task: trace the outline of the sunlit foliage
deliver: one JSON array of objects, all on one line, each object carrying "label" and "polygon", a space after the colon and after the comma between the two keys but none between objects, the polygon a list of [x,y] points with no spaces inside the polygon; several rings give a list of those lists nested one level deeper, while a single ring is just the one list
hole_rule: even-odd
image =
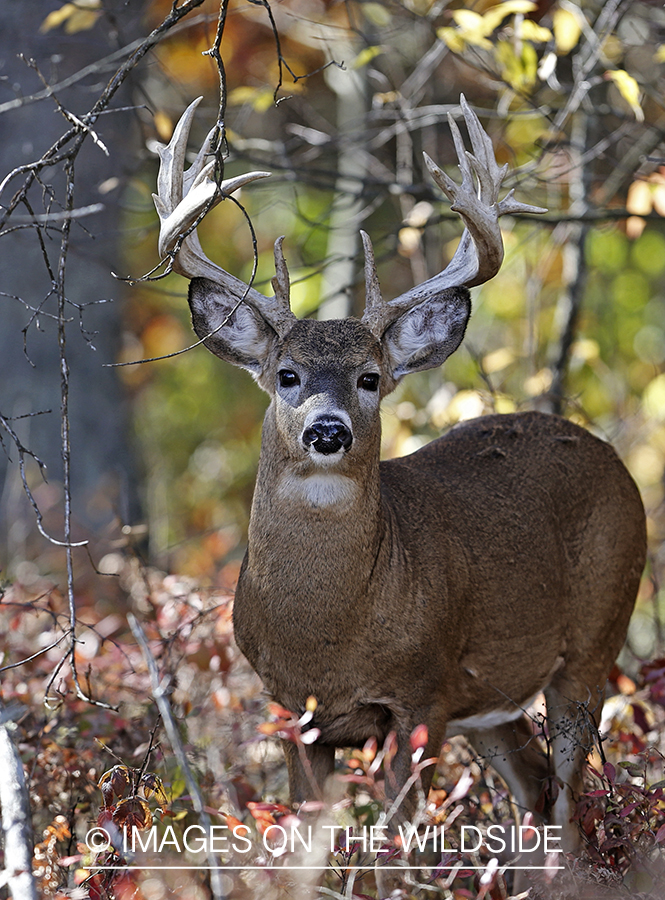
[{"label": "sunlit foliage", "polygon": [[[602,4],[551,4],[544,8],[527,0],[447,6],[431,3],[337,5],[311,1],[279,4],[272,11],[280,42],[282,66],[267,9],[259,4],[231,4],[223,46],[227,80],[228,175],[256,166],[274,171],[273,178],[245,191],[241,200],[256,232],[256,259],[248,223],[239,209],[225,203],[199,228],[208,253],[232,273],[249,281],[256,263],[255,286],[270,293],[273,239],[284,232],[296,312],[307,316],[335,295],[352,312],[362,304],[362,268],[357,233],[363,226],[374,239],[383,289],[388,297],[435,273],[453,253],[461,228],[422,172],[422,148],[444,165],[453,161],[446,117],[462,90],[486,118],[499,158],[513,169],[507,183],[522,198],[549,207],[542,220],[505,222],[506,259],[500,275],[475,293],[473,314],[464,347],[439,371],[408,379],[385,405],[386,454],[407,453],[457,420],[484,412],[536,406],[559,409],[614,441],[634,473],[654,514],[660,500],[664,453],[661,367],[665,357],[663,302],[665,176],[659,151],[658,90],[664,76],[652,7],[636,3],[612,15]],[[136,395],[136,424],[148,471],[147,507],[153,551],[162,559],[209,577],[220,567],[220,556],[201,554],[196,536],[216,532],[232,536],[214,544],[226,553],[243,537],[264,401],[245,374],[232,371],[197,348],[180,357],[124,372]],[[161,44],[148,82],[154,112],[145,121],[147,146],[169,137],[172,124],[191,97],[202,92],[206,98],[196,117],[200,137],[213,120],[218,87],[213,64],[201,51],[211,45],[213,17]],[[127,359],[163,355],[190,344],[183,281],[172,278],[136,289],[127,314]],[[128,266],[136,274],[155,264],[155,233],[149,198],[156,174],[153,161],[136,181],[129,227]],[[157,19],[165,4],[153,3],[149,12]],[[572,326],[567,349],[561,347],[567,324]]]}]

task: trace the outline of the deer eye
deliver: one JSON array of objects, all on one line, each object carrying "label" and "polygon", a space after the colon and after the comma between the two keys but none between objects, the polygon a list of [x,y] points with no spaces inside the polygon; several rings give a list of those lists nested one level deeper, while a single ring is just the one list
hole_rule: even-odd
[{"label": "deer eye", "polygon": [[278,373],[278,378],[280,386],[284,388],[289,388],[300,384],[300,378],[296,373],[290,370],[280,370]]},{"label": "deer eye", "polygon": [[379,373],[364,373],[358,380],[358,387],[368,391],[376,391],[378,387],[380,378]]}]

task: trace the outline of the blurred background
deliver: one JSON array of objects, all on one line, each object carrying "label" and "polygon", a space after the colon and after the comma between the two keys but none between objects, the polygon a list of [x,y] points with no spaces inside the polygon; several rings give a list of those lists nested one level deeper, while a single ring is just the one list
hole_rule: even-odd
[{"label": "blurred background", "polygon": [[[461,92],[478,112],[518,199],[548,208],[542,216],[502,218],[506,256],[500,275],[473,293],[473,313],[464,344],[442,369],[407,378],[384,404],[384,454],[408,454],[463,418],[532,407],[564,414],[615,444],[642,491],[649,518],[651,562],[631,636],[632,650],[643,659],[653,655],[661,635],[662,509],[665,454],[665,13],[659,3],[519,0],[355,2],[237,0],[227,5],[221,53],[225,77],[226,177],[257,168],[274,174],[242,191],[239,206],[223,202],[198,231],[209,257],[240,278],[271,294],[274,239],[283,234],[297,315],[335,317],[360,313],[364,299],[360,228],[372,236],[384,295],[390,298],[438,272],[453,255],[462,226],[423,169],[422,150],[459,180],[446,114],[458,117]],[[157,266],[157,218],[152,202],[160,145],[167,142],[184,107],[202,94],[190,139],[193,154],[219,116],[221,75],[211,56],[220,8],[218,0],[192,3],[190,11],[159,34],[92,126],[86,116],[142,39],[167,19],[173,6],[164,0],[5,1],[0,8],[0,180],[0,301],[0,500],[2,515],[0,558],[4,578],[32,590],[62,577],[64,554],[35,528],[39,516],[47,533],[62,541],[64,516],[62,435],[63,363],[66,359],[72,536],[91,543],[74,554],[77,591],[92,604],[113,605],[116,575],[129,555],[212,588],[232,589],[242,557],[266,399],[248,374],[223,364],[202,347],[159,361],[124,365],[181,351],[194,341],[186,303],[187,283],[177,276],[128,284]],[[61,246],[69,160],[59,137],[72,128],[87,137],[75,161],[75,200],[66,255]],[[21,483],[21,460],[32,503]]]}]

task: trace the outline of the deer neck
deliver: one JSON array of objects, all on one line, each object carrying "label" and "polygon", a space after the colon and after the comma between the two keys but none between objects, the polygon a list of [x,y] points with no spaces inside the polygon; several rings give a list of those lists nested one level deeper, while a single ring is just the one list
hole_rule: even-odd
[{"label": "deer neck", "polygon": [[282,587],[293,600],[293,584],[307,584],[303,597],[322,596],[337,592],[339,601],[347,594],[350,601],[366,591],[386,530],[386,523],[381,501],[378,438],[375,452],[354,460],[352,464],[317,468],[307,460],[295,459],[279,436],[273,419],[269,414],[264,424],[263,447],[259,465],[250,521],[247,561],[247,572],[254,583],[261,582],[277,597]]}]

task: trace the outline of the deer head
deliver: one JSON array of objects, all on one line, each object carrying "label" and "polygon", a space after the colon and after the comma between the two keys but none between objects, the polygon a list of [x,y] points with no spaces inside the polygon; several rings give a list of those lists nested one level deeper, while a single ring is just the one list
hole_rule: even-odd
[{"label": "deer head", "polygon": [[[498,217],[513,213],[537,213],[545,210],[515,200],[512,191],[499,202],[498,193],[508,167],[497,167],[489,137],[462,95],[461,106],[474,152],[466,151],[457,125],[450,114],[448,118],[458,156],[463,184],[457,185],[425,154],[425,162],[430,173],[466,226],[454,258],[442,272],[392,300],[384,301],[378,281],[370,237],[362,231],[365,256],[366,307],[361,322],[382,348],[386,380],[381,393],[388,393],[404,375],[440,365],[462,341],[470,310],[467,288],[484,283],[498,272],[504,255]],[[268,393],[274,393],[274,380],[267,375],[273,362],[276,348],[297,323],[289,304],[289,276],[282,249],[282,236],[275,243],[274,297],[266,297],[210,261],[203,252],[193,225],[210,209],[239,188],[271,173],[256,171],[217,184],[213,178],[215,161],[206,162],[213,134],[212,130],[190,169],[184,173],[185,150],[194,114],[200,99],[190,104],[176,127],[170,144],[163,150],[155,204],[161,221],[159,251],[162,257],[173,256],[173,270],[192,280],[190,298],[196,333],[214,354],[249,370]]]}]

